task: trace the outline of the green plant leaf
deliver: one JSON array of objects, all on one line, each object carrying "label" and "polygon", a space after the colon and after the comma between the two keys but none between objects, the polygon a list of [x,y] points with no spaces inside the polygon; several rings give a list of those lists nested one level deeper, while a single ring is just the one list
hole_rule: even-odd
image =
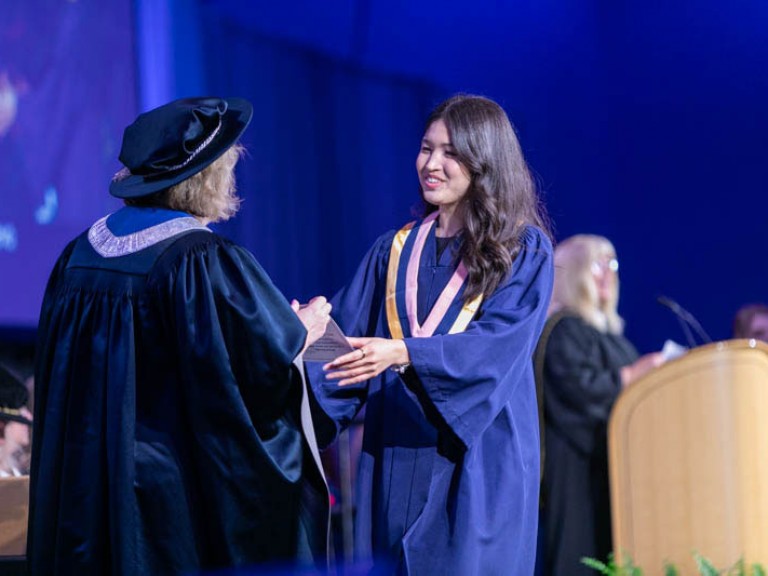
[{"label": "green plant leaf", "polygon": [[747,575],[743,558],[740,558],[734,565],[731,569],[728,570],[728,574],[731,576],[747,576]]},{"label": "green plant leaf", "polygon": [[697,552],[694,552],[694,556],[699,572],[702,576],[719,576],[719,571],[713,566],[711,562]]},{"label": "green plant leaf", "polygon": [[[719,570],[705,557],[694,551],[693,555],[700,576],[768,576],[768,572],[764,566],[758,563],[752,564],[748,569],[742,557],[728,569]],[[621,566],[617,566],[613,553],[609,554],[605,563],[590,557],[580,558],[583,564],[597,571],[605,576],[642,576],[642,569],[635,565],[630,553],[624,552]],[[664,565],[664,576],[682,576],[679,570],[672,562],[666,561]]]},{"label": "green plant leaf", "polygon": [[612,566],[613,563],[609,556],[610,566],[600,561],[590,557],[582,557],[580,561],[583,564],[595,570],[606,576],[617,576],[614,565]]},{"label": "green plant leaf", "polygon": [[639,567],[635,565],[631,557],[627,554],[625,554],[623,563],[619,572],[620,576],[642,576],[642,571]]},{"label": "green plant leaf", "polygon": [[615,571],[605,563],[585,556],[585,557],[581,559],[581,563],[597,571],[606,576],[615,576]]}]

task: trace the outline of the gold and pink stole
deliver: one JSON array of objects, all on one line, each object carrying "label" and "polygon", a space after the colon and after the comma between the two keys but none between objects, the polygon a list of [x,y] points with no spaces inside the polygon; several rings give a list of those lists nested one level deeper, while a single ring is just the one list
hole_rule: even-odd
[{"label": "gold and pink stole", "polygon": [[[403,327],[404,323],[411,337],[430,337],[442,325],[448,334],[463,332],[476,313],[483,299],[483,294],[479,295],[460,306],[457,298],[465,282],[467,275],[466,266],[461,262],[438,298],[423,325],[419,324],[417,316],[417,297],[419,264],[427,237],[436,220],[438,211],[429,214],[417,227],[415,222],[411,222],[398,231],[393,239],[387,273],[386,292],[386,315],[391,338],[401,339],[405,337]],[[403,258],[407,258],[407,264],[404,270],[400,264]],[[415,229],[415,237],[410,233]]]}]

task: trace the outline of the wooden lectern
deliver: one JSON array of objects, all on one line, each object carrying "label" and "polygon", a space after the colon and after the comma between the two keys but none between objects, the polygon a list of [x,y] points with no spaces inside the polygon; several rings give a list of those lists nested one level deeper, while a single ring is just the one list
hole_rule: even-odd
[{"label": "wooden lectern", "polygon": [[699,552],[720,569],[731,566],[742,557],[746,564],[760,563],[768,567],[768,345],[752,340],[733,340],[702,346],[655,370],[624,390],[616,402],[609,421],[609,459],[614,549],[618,563],[627,555],[647,574],[660,574],[666,561],[673,563],[685,574],[698,574],[692,553]]}]

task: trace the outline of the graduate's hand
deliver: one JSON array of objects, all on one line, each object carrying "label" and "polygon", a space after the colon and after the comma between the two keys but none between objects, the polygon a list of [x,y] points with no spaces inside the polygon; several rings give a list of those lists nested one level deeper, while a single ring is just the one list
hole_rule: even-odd
[{"label": "graduate's hand", "polygon": [[324,333],[327,325],[330,319],[330,314],[332,307],[323,296],[318,296],[311,299],[307,305],[303,306],[295,299],[291,301],[291,307],[304,325],[308,333],[305,344],[304,350],[319,339]]},{"label": "graduate's hand", "polygon": [[403,340],[399,339],[371,338],[361,338],[349,337],[348,341],[355,350],[339,357],[322,367],[327,372],[326,377],[331,380],[339,380],[339,385],[342,386],[359,383],[375,377],[391,366],[410,362],[410,357],[406,346]]}]

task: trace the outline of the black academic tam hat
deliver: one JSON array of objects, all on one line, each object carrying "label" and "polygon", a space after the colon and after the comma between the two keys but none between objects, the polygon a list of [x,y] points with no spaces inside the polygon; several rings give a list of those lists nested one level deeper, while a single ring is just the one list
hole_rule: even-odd
[{"label": "black academic tam hat", "polygon": [[22,415],[20,409],[26,406],[29,398],[27,389],[22,382],[4,367],[0,364],[0,421],[14,421],[29,425],[32,425],[32,421],[26,417]]},{"label": "black academic tam hat", "polygon": [[169,188],[201,171],[217,159],[236,142],[251,120],[253,109],[249,101],[239,98],[198,97],[179,99],[139,115],[137,119],[125,129],[119,158],[130,173],[121,170],[110,183],[110,193],[117,198],[138,198]]}]

